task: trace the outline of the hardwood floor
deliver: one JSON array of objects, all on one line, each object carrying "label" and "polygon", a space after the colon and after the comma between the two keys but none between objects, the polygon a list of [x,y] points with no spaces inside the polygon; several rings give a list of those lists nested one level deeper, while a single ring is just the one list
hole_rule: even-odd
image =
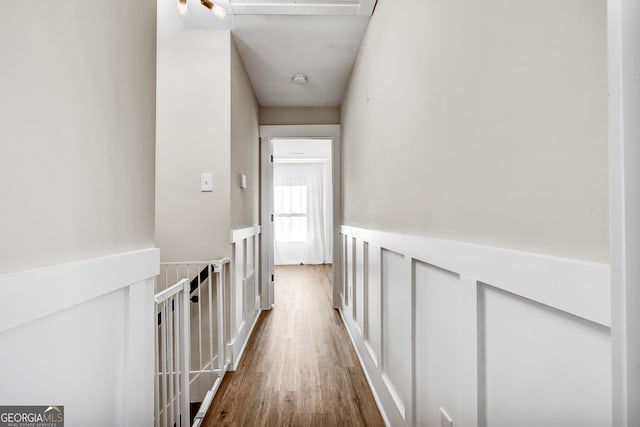
[{"label": "hardwood floor", "polygon": [[276,304],[272,310],[261,314],[237,371],[227,374],[204,420],[205,426],[385,426],[382,419],[339,313],[331,307],[331,266],[282,266],[276,268]]}]

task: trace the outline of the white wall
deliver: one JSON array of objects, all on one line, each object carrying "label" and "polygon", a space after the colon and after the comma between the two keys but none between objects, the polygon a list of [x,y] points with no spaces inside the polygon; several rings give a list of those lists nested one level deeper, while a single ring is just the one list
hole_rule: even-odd
[{"label": "white wall", "polygon": [[[231,174],[230,178],[231,194],[231,228],[238,228],[251,227],[259,224],[259,128],[258,119],[259,107],[245,67],[232,37],[231,40]],[[247,189],[240,189],[240,174],[245,174],[247,178]]]},{"label": "white wall", "polygon": [[5,4],[0,15],[0,49],[2,60],[0,71],[0,182],[0,194],[3,210],[0,226],[0,274],[124,251],[154,247],[153,225],[156,3],[152,0],[142,0],[132,9],[108,2],[67,1],[60,3],[34,4],[15,2]]},{"label": "white wall", "polygon": [[56,404],[65,406],[65,426],[140,426],[153,424],[153,276],[158,272],[159,254],[153,247],[156,1],[143,0],[128,8],[112,2],[65,1],[42,4],[20,2],[6,3],[0,15],[0,49],[2,60],[0,71],[0,197],[2,201],[2,219],[0,223],[0,299],[3,303],[0,318],[0,403],[27,405]]},{"label": "white wall", "polygon": [[341,291],[341,312],[388,425],[440,427],[440,408],[444,409],[459,427],[611,426],[610,282],[608,265],[506,250],[471,244],[343,226],[342,231],[344,285]]},{"label": "white wall", "polygon": [[343,140],[344,224],[444,238],[602,262],[608,261],[607,114],[606,1],[497,0],[452,2],[444,0],[380,0],[372,18],[354,68],[342,109]]},{"label": "white wall", "polygon": [[[259,172],[258,105],[246,70],[229,31],[202,31],[183,31],[167,38],[158,50],[158,78],[156,196],[156,237],[164,262],[204,261],[226,257],[231,259],[224,285],[226,359],[233,370],[237,365],[259,313],[259,290],[257,285],[259,258],[256,250],[259,239]],[[192,401],[201,401],[204,395],[214,384],[214,378],[201,374],[191,385]],[[200,176],[202,172],[213,172],[213,192],[200,192]],[[240,189],[240,173],[247,176],[247,189]],[[199,269],[195,268],[189,273],[183,269],[180,277],[195,276]],[[203,293],[202,309],[207,312],[208,303]],[[201,346],[208,348],[208,337],[205,333]],[[191,305],[193,319],[197,319],[196,305]],[[200,356],[195,351],[192,355],[192,364]]]},{"label": "white wall", "polygon": [[418,2],[381,0],[369,25],[342,108],[343,148],[344,282],[342,312],[389,425],[440,426],[440,407],[451,415],[455,425],[476,427],[563,425],[609,426],[612,414],[611,291],[608,262],[607,67],[605,2],[492,1],[455,3],[437,0]]},{"label": "white wall", "polygon": [[[176,34],[158,48],[156,180],[156,239],[163,261],[201,261],[221,258],[229,255],[231,150],[230,71],[230,33],[226,31],[193,31]],[[200,192],[200,175],[203,171],[213,173],[213,192]]]},{"label": "white wall", "polygon": [[[257,226],[259,211],[259,173],[258,106],[248,76],[229,31],[213,31],[195,30],[182,32],[168,38],[158,50],[158,77],[156,195],[156,239],[162,251],[162,259],[167,261],[206,260],[222,258],[230,254],[229,234],[231,229]],[[202,172],[213,172],[213,192],[200,192],[200,176]],[[248,188],[244,190],[240,188],[240,173],[247,175]]]}]

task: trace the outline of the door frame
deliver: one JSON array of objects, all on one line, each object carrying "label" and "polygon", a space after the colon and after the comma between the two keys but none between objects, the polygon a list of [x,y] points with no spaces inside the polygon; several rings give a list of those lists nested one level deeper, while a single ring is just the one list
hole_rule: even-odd
[{"label": "door frame", "polygon": [[261,306],[262,310],[269,310],[274,302],[274,291],[272,279],[273,269],[274,236],[272,219],[273,201],[272,189],[273,179],[273,165],[271,161],[272,150],[271,141],[275,139],[289,139],[293,138],[310,139],[330,139],[332,143],[332,187],[333,209],[333,228],[332,232],[333,244],[332,252],[333,304],[334,308],[340,308],[340,291],[342,284],[341,260],[342,254],[342,247],[340,243],[340,231],[342,222],[341,167],[341,125],[266,125],[260,126],[261,152],[260,217],[262,230],[260,246],[261,250],[261,269],[260,274]]}]

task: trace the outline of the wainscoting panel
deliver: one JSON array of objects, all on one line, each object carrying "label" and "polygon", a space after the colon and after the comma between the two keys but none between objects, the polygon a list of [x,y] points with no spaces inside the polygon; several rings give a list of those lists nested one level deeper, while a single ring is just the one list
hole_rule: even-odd
[{"label": "wainscoting panel", "polygon": [[369,355],[374,365],[378,366],[381,352],[381,315],[382,290],[381,285],[381,250],[379,246],[368,244],[366,253],[367,259],[367,264],[365,267],[367,270],[366,291],[366,305],[365,328],[364,341]]},{"label": "wainscoting panel", "polygon": [[415,336],[421,338],[415,340],[415,352],[416,370],[415,374],[416,394],[416,421],[418,425],[438,426],[440,421],[439,408],[443,407],[448,413],[453,412],[458,413],[457,378],[459,374],[460,359],[462,355],[460,348],[459,318],[461,308],[459,304],[459,275],[449,272],[419,261],[414,261],[415,287]]},{"label": "wainscoting panel", "polygon": [[364,247],[365,243],[361,241],[354,241],[355,251],[355,257],[354,261],[355,269],[354,304],[355,314],[354,319],[359,329],[360,335],[363,335],[364,327],[364,320],[365,312],[364,314],[365,300],[365,276],[367,272],[364,267],[365,260],[364,255]]},{"label": "wainscoting panel", "polygon": [[0,300],[4,302],[0,319],[0,399],[3,405],[43,404],[56,402],[65,406],[65,421],[68,426],[110,426],[116,424],[126,426],[152,425],[154,413],[154,277],[158,274],[160,263],[159,249],[149,248],[9,274],[0,275]]},{"label": "wainscoting panel", "polygon": [[345,286],[345,307],[348,308],[348,312],[351,319],[353,319],[352,299],[353,283],[353,273],[355,266],[353,260],[353,254],[352,250],[353,246],[353,239],[345,235],[345,245],[344,256],[346,264],[344,264]]},{"label": "wainscoting panel", "polygon": [[406,418],[407,408],[410,399],[411,383],[411,361],[406,357],[411,355],[411,284],[405,268],[406,258],[401,254],[386,250],[382,250],[382,334],[383,338],[382,353],[382,377],[392,396],[402,418]]},{"label": "wainscoting panel", "polygon": [[483,285],[485,321],[484,330],[486,386],[486,425],[498,427],[520,426],[525,427],[550,426],[568,426],[597,427],[609,425],[611,416],[611,365],[609,332],[608,328],[518,296]]},{"label": "wainscoting panel", "polygon": [[606,427],[611,425],[610,286],[608,265],[436,239],[342,226],[344,290],[341,312],[387,425],[441,427],[441,413],[446,412],[453,420],[456,427],[550,426],[573,425]]},{"label": "wainscoting panel", "polygon": [[241,333],[245,326],[244,294],[245,264],[246,259],[245,240],[234,243],[231,261],[231,292],[230,294],[232,303],[231,308],[232,317],[231,330],[232,336]]},{"label": "wainscoting panel", "polygon": [[260,299],[259,289],[256,278],[258,273],[255,268],[259,263],[259,242],[260,226],[232,230],[231,235],[232,250],[230,288],[230,302],[231,312],[228,317],[232,320],[228,338],[229,356],[231,363],[231,370],[235,370],[237,366],[260,313],[259,303]]},{"label": "wainscoting panel", "polygon": [[348,252],[347,249],[347,237],[343,235],[340,235],[340,245],[342,249],[340,259],[342,269],[341,270],[340,302],[340,306],[347,306],[349,301],[348,296],[348,277],[347,266],[351,264],[351,263],[347,261]]}]

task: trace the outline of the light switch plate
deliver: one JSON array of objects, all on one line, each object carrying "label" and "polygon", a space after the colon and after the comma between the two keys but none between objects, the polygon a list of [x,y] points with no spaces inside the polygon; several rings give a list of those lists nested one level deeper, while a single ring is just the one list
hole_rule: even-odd
[{"label": "light switch plate", "polygon": [[242,189],[246,189],[247,187],[247,177],[245,174],[241,174],[240,177],[240,186]]},{"label": "light switch plate", "polygon": [[213,184],[212,179],[213,181],[212,173],[202,173],[201,176],[201,192],[212,192],[213,190]]},{"label": "light switch plate", "polygon": [[445,409],[441,407],[440,409],[441,421],[441,427],[454,427],[453,420],[445,410]]}]

